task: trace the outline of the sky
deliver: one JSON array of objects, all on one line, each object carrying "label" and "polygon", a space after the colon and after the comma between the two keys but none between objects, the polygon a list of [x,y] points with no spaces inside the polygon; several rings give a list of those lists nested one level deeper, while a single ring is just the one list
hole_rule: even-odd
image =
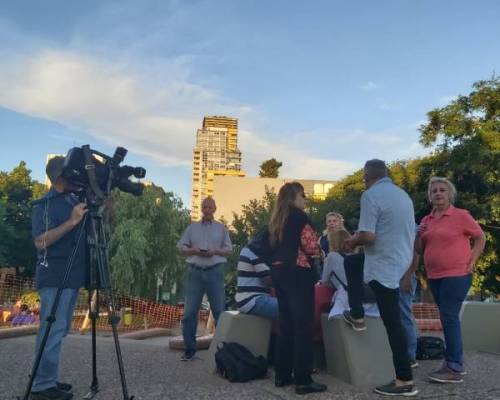
[{"label": "sky", "polygon": [[239,118],[239,147],[243,155],[243,167],[248,176],[257,176],[260,163],[273,156],[284,163],[280,173],[284,178],[339,179],[361,167],[366,159],[379,158],[390,161],[419,157],[432,150],[420,146],[418,127],[426,121],[426,112],[447,104],[459,94],[469,94],[472,83],[500,72],[500,3],[496,0],[465,1],[459,0],[300,1],[296,0],[170,0],[116,1],[19,0],[0,2],[0,171],[10,171],[22,160],[26,161],[35,179],[43,181],[47,153],[66,153],[69,148],[86,144],[110,155],[118,145],[130,150],[124,163],[146,167],[147,179],[180,196],[189,208],[192,148],[204,115],[224,115]]}]

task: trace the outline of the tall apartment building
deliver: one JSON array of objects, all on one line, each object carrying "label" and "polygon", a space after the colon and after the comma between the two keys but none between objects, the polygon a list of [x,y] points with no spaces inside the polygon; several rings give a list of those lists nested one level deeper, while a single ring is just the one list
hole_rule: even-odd
[{"label": "tall apartment building", "polygon": [[191,204],[191,219],[194,221],[201,219],[201,203],[203,199],[214,194],[214,180],[216,176],[231,176],[244,177],[245,175],[241,168],[241,153],[238,148],[237,144],[238,128],[238,120],[235,118],[231,118],[223,116],[206,116],[203,120],[202,128],[197,131],[196,145],[193,151],[192,189]]}]

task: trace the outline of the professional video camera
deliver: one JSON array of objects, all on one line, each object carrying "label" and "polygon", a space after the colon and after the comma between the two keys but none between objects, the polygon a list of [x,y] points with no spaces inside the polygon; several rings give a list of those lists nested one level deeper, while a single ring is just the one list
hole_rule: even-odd
[{"label": "professional video camera", "polygon": [[143,167],[120,166],[127,153],[127,149],[118,146],[113,156],[111,157],[95,150],[91,149],[89,145],[85,145],[81,147],[75,147],[69,150],[66,156],[63,169],[62,176],[73,184],[82,189],[91,189],[86,192],[92,192],[91,200],[99,201],[104,199],[110,192],[115,187],[122,191],[129,193],[136,196],[141,195],[143,191],[143,184],[138,182],[134,182],[130,180],[131,175],[137,178],[144,178],[146,172]]}]

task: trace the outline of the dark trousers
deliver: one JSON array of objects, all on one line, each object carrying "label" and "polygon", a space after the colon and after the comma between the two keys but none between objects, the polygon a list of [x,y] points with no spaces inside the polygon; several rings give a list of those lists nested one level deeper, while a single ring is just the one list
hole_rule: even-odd
[{"label": "dark trousers", "polygon": [[277,339],[276,372],[278,378],[284,380],[290,378],[293,372],[296,385],[305,385],[312,382],[311,375],[313,367],[313,333],[314,311],[314,291],[315,277],[313,269],[294,266],[287,266],[281,265],[272,267],[272,277],[278,300],[280,333]]},{"label": "dark trousers", "polygon": [[[387,334],[393,357],[393,363],[397,379],[404,381],[408,381],[412,380],[412,373],[409,355],[408,355],[406,335],[402,324],[399,303],[399,288],[393,289],[388,288],[373,279],[369,284],[375,295],[377,303]],[[363,300],[364,294],[363,284],[364,268],[364,263],[351,263],[345,269],[347,281],[349,305],[351,309],[351,314],[354,319],[364,318]]]}]

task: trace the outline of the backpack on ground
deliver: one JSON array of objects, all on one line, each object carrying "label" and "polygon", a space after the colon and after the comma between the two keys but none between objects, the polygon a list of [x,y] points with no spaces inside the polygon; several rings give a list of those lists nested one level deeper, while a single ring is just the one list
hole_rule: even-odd
[{"label": "backpack on ground", "polygon": [[417,339],[417,345],[416,358],[419,360],[431,360],[442,359],[444,358],[445,346],[443,339],[438,337],[428,336],[422,336]]},{"label": "backpack on ground", "polygon": [[265,357],[261,356],[255,357],[247,348],[240,344],[232,342],[219,342],[217,346],[217,350],[215,354],[216,370],[218,374],[232,382],[246,382],[252,380],[266,377],[267,373],[267,361]]}]

